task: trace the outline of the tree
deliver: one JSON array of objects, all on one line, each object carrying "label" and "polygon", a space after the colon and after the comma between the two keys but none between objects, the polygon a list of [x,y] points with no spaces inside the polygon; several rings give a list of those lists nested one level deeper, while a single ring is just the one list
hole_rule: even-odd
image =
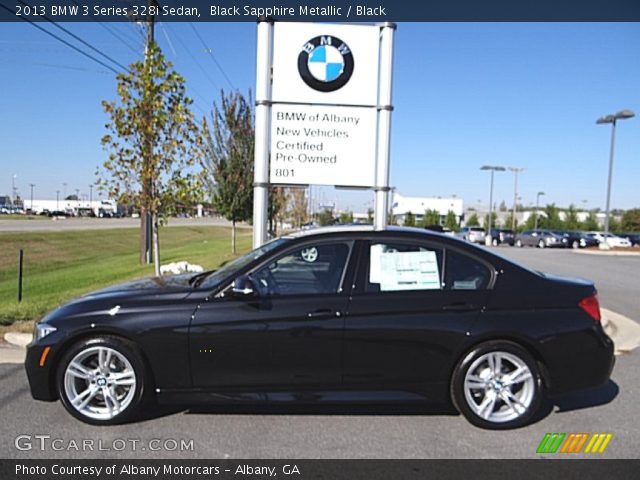
[{"label": "tree", "polygon": [[544,209],[545,217],[541,216],[539,222],[539,227],[552,230],[559,230],[563,228],[563,223],[559,215],[559,210],[555,203],[547,204]]},{"label": "tree", "polygon": [[415,215],[411,212],[407,212],[405,216],[403,225],[408,227],[412,227],[416,226],[416,222]]},{"label": "tree", "polygon": [[440,225],[440,215],[438,211],[433,209],[426,210],[422,220],[421,225],[423,227],[431,225]]},{"label": "tree", "polygon": [[332,225],[335,223],[335,219],[331,210],[327,208],[326,208],[317,214],[318,225],[323,226],[327,226]]},{"label": "tree", "polygon": [[468,226],[479,226],[479,221],[478,217],[476,213],[474,213],[467,219],[466,224]]},{"label": "tree", "polygon": [[622,231],[627,232],[640,232],[640,208],[636,208],[625,211],[622,216],[621,223],[621,227]]},{"label": "tree", "polygon": [[564,228],[566,230],[579,230],[580,226],[580,222],[578,218],[577,211],[576,207],[571,203],[565,213]]},{"label": "tree", "polygon": [[502,200],[499,206],[499,211],[504,212],[508,211],[507,210],[507,206],[505,201],[503,200]]},{"label": "tree", "polygon": [[[498,227],[498,223],[497,214],[494,210],[491,213],[491,228],[496,228]],[[485,230],[489,228],[489,214],[487,213],[484,218],[484,223],[483,228],[484,226]]]},{"label": "tree", "polygon": [[307,203],[307,199],[304,188],[289,188],[287,194],[287,202],[289,207],[287,213],[294,227],[299,228],[308,221],[308,216],[307,211],[308,207]]},{"label": "tree", "polygon": [[341,212],[339,220],[341,224],[348,224],[353,223],[353,212],[349,211],[347,212]]},{"label": "tree", "polygon": [[581,229],[587,231],[592,231],[599,230],[599,226],[597,221],[596,216],[594,211],[590,211],[588,217],[584,220],[586,221],[582,222]]},{"label": "tree", "polygon": [[[514,224],[513,219],[513,213],[511,212],[505,217],[504,224],[504,228],[511,229]],[[516,231],[518,227],[517,217],[516,219],[514,231]]]},{"label": "tree", "polygon": [[269,192],[268,219],[269,219],[269,231],[275,234],[277,233],[277,224],[282,222],[286,213],[286,207],[287,199],[284,187],[270,187]]},{"label": "tree", "polygon": [[444,225],[444,227],[448,228],[453,231],[456,232],[459,230],[459,226],[457,218],[454,212],[450,210],[449,210],[445,218]]},{"label": "tree", "polygon": [[231,242],[232,253],[236,254],[236,222],[249,220],[252,216],[253,204],[253,181],[254,137],[253,118],[251,100],[247,100],[239,91],[227,94],[222,90],[220,104],[215,103],[212,115],[212,128],[204,118],[205,153],[204,160],[207,169],[212,173],[215,180],[215,188],[212,184],[214,206],[224,217],[232,223]]},{"label": "tree", "polygon": [[110,152],[108,158],[97,172],[99,189],[120,202],[138,208],[141,213],[141,262],[145,263],[145,246],[147,214],[151,216],[155,274],[160,275],[159,228],[160,217],[164,218],[174,212],[176,203],[191,204],[200,200],[202,174],[196,170],[201,154],[201,138],[189,107],[193,101],[186,96],[185,79],[176,72],[155,43],[150,43],[145,61],[139,61],[130,65],[128,72],[117,74],[117,89],[118,101],[103,101],[101,105],[110,118],[106,126],[108,133],[101,138],[101,145]]}]

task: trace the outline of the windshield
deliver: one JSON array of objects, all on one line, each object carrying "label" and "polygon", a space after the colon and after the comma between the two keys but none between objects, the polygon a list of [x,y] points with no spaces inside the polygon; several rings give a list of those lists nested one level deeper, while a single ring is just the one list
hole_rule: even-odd
[{"label": "windshield", "polygon": [[241,256],[226,264],[219,269],[212,272],[207,275],[200,281],[198,286],[206,289],[215,287],[226,278],[233,275],[253,261],[266,254],[289,240],[285,238],[277,238],[253,250],[242,256]]}]

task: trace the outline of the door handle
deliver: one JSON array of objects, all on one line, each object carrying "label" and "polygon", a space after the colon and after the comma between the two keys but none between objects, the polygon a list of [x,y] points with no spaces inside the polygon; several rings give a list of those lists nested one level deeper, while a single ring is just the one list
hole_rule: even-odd
[{"label": "door handle", "polygon": [[478,310],[482,307],[481,306],[477,304],[459,303],[452,303],[454,304],[445,305],[443,308],[444,311],[469,311]]},{"label": "door handle", "polygon": [[337,311],[335,312],[329,309],[320,309],[315,311],[307,313],[307,318],[312,319],[326,319],[336,317],[340,317],[341,313]]}]

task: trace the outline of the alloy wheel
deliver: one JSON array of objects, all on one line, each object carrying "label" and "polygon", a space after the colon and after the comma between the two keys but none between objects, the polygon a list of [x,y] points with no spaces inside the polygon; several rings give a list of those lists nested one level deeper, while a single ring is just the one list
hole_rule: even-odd
[{"label": "alloy wheel", "polygon": [[65,394],[71,407],[83,416],[93,420],[108,420],[112,419],[127,409],[135,397],[137,380],[135,371],[130,361],[120,352],[113,348],[105,346],[93,346],[82,350],[73,357],[65,369],[63,383]]},{"label": "alloy wheel", "polygon": [[528,412],[534,400],[536,393],[536,387],[534,375],[524,361],[516,355],[505,351],[493,351],[479,356],[469,367],[464,378],[463,386],[465,399],[470,409],[479,417],[488,422],[495,423],[501,423],[514,421]]}]

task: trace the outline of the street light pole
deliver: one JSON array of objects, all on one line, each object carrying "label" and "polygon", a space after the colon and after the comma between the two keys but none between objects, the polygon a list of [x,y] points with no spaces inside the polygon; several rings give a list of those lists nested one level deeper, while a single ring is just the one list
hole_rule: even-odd
[{"label": "street light pole", "polygon": [[614,114],[604,116],[599,118],[596,122],[598,124],[606,124],[610,123],[612,125],[611,136],[609,160],[608,180],[607,187],[606,207],[605,220],[604,243],[601,243],[602,248],[608,249],[608,238],[610,218],[610,200],[612,180],[615,140],[616,124],[617,120],[633,118],[636,115],[630,110],[623,110]]},{"label": "street light pole", "polygon": [[519,167],[509,167],[508,169],[514,173],[514,199],[512,217],[512,230],[516,231],[515,230],[516,226],[517,200],[518,178],[518,174],[526,169],[525,168]]},{"label": "street light pole", "polygon": [[30,204],[31,202],[30,209],[33,214],[33,190],[36,184],[30,183]]},{"label": "street light pole", "polygon": [[483,165],[480,169],[485,171],[488,170],[491,172],[490,181],[489,211],[488,218],[488,222],[487,233],[485,241],[486,246],[492,244],[491,232],[492,224],[493,202],[493,196],[494,174],[495,171],[505,171],[507,168],[500,166],[493,166]]},{"label": "street light pole", "polygon": [[536,204],[535,217],[535,221],[534,230],[537,230],[538,228],[538,222],[539,216],[538,212],[539,208],[539,202],[540,196],[545,195],[545,192],[538,192],[536,198]]}]

